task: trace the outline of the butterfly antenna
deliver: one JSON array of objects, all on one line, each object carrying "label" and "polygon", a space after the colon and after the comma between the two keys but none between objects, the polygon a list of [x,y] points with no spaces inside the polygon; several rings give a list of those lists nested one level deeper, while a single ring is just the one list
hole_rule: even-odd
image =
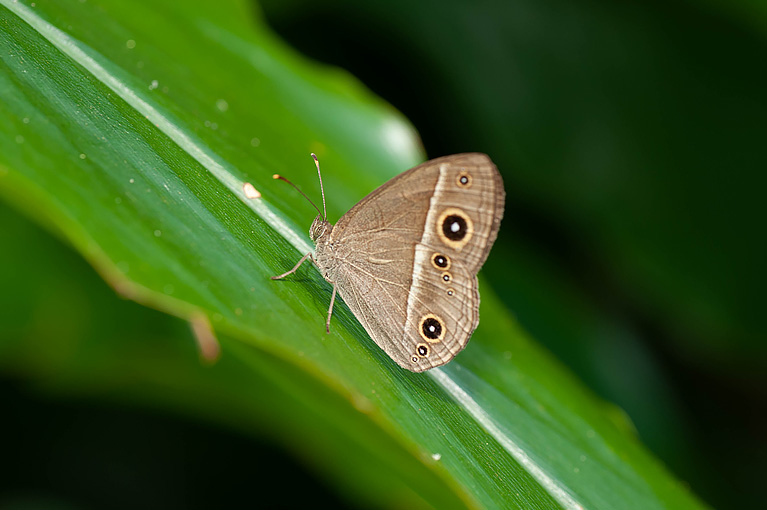
[{"label": "butterfly antenna", "polygon": [[315,162],[317,169],[320,183],[324,214],[323,215],[323,219],[327,220],[326,207],[324,191],[323,183],[322,181],[319,162],[317,157],[314,153],[310,153]]},{"label": "butterfly antenna", "polygon": [[[272,178],[281,180],[287,183],[296,189],[300,194],[305,197],[313,207],[317,210],[319,214],[323,214],[320,210],[303,191],[296,186],[296,185],[286,178],[278,174],[274,174]],[[323,202],[324,204],[324,199]]]}]

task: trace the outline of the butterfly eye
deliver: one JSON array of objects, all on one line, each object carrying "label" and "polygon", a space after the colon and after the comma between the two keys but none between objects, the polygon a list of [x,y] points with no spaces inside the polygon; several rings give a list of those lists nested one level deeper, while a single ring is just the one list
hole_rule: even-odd
[{"label": "butterfly eye", "polygon": [[431,260],[435,268],[440,269],[446,269],[450,267],[451,263],[450,258],[440,253],[433,253]]},{"label": "butterfly eye", "polygon": [[472,178],[470,174],[465,171],[461,171],[458,175],[456,179],[456,183],[459,187],[464,188],[470,188],[472,184]]}]

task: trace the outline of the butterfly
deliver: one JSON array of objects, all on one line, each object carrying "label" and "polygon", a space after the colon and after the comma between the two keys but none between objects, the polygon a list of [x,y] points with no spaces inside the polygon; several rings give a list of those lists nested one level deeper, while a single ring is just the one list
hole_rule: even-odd
[{"label": "butterfly", "polygon": [[[465,153],[430,160],[393,178],[369,194],[342,216],[334,226],[327,219],[327,213],[319,211],[310,228],[310,236],[315,245],[315,252],[306,254],[289,272],[271,278],[281,279],[295,272],[307,258],[311,259],[333,288],[326,324],[328,333],[337,292],[377,345],[402,367],[414,372],[421,372],[448,363],[466,346],[479,321],[479,298],[477,275],[496,239],[504,209],[505,194],[500,174],[487,154]],[[313,154],[319,175],[325,211],[324,191],[317,157]],[[274,176],[289,183],[283,176]]]}]

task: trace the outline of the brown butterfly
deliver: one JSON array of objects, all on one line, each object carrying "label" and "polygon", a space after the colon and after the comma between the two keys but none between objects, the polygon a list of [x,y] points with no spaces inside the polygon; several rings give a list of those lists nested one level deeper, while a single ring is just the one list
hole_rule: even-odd
[{"label": "brown butterfly", "polygon": [[395,177],[370,193],[332,225],[321,212],[311,225],[310,236],[316,245],[315,251],[304,256],[293,269],[272,279],[279,279],[293,273],[307,258],[311,258],[333,289],[326,325],[328,331],[337,291],[377,345],[402,367],[415,372],[420,372],[448,363],[466,346],[479,321],[479,297],[477,275],[496,238],[504,208],[505,194],[501,177],[496,167],[487,155],[479,153],[464,153],[430,160]]}]

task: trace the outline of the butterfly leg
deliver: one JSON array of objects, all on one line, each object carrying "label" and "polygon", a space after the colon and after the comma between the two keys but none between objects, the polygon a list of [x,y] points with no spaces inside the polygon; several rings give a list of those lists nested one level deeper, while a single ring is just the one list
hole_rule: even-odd
[{"label": "butterfly leg", "polygon": [[329,308],[327,317],[326,326],[326,331],[329,335],[329,328],[333,310],[336,293],[337,289],[336,284],[333,284],[333,289]]},{"label": "butterfly leg", "polygon": [[274,280],[281,279],[297,271],[298,269],[307,258],[310,258],[314,262],[311,252],[303,256],[294,267],[290,270],[280,275],[270,277]]}]

